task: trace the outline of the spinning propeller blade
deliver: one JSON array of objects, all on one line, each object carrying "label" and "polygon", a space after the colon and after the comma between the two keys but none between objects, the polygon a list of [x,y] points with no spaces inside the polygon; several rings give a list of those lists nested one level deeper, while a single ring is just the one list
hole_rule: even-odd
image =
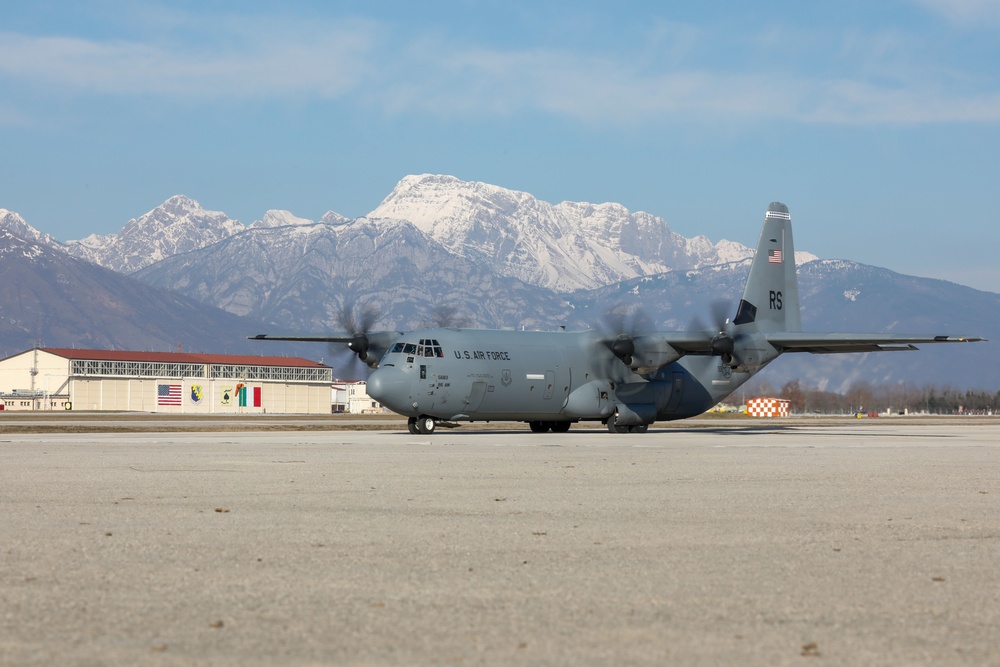
[{"label": "spinning propeller blade", "polygon": [[[342,329],[353,335],[347,343],[347,348],[356,355],[357,359],[371,367],[376,363],[378,359],[370,358],[369,352],[371,345],[367,334],[380,317],[378,310],[370,305],[359,310],[354,303],[345,302],[337,316],[338,323]],[[330,342],[329,347],[331,356],[336,357],[343,353],[343,349],[340,344]]]},{"label": "spinning propeller blade", "polygon": [[710,306],[712,321],[711,327],[706,327],[696,315],[692,325],[692,331],[704,331],[706,336],[710,338],[710,343],[713,355],[720,357],[723,363],[729,366],[739,365],[735,356],[736,348],[736,337],[734,333],[734,326],[729,318],[730,306],[725,300],[714,300]]}]

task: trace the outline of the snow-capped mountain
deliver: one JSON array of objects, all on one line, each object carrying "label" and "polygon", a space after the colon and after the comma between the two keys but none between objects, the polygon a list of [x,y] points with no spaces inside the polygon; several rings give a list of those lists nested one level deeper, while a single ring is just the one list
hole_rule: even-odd
[{"label": "snow-capped mountain", "polygon": [[672,231],[664,219],[642,212],[631,212],[620,204],[565,202],[555,205],[536,199],[533,195],[483,183],[462,181],[451,176],[425,174],[403,178],[392,192],[368,217],[407,220],[456,254],[491,265],[497,273],[561,292],[592,288],[645,275],[736,261],[752,256],[751,248],[727,240],[714,244],[703,236],[688,239]]},{"label": "snow-capped mountain", "polygon": [[[314,221],[299,217],[286,210],[268,210],[261,218],[247,227],[237,220],[230,218],[223,212],[206,210],[198,202],[183,195],[176,195],[141,216],[130,220],[118,234],[100,235],[94,234],[80,240],[73,240],[63,244],[45,235],[50,243],[62,246],[72,255],[118,272],[131,273],[165,259],[208,246],[248,229],[277,228],[315,225]],[[330,225],[344,224],[350,220],[330,210],[320,222]]]},{"label": "snow-capped mountain", "polygon": [[[598,287],[609,283],[676,269],[689,269],[746,259],[753,251],[744,244],[723,240],[713,244],[705,235],[688,239],[672,231],[663,219],[643,212],[631,212],[621,205],[566,202],[554,205],[525,193],[483,183],[461,181],[451,176],[425,175],[405,177],[375,210],[355,223],[374,224],[380,219],[406,221],[453,254],[490,267],[494,273],[561,292]],[[130,273],[170,257],[211,245],[248,228],[222,212],[205,210],[196,201],[178,194],[145,214],[129,221],[117,235],[94,235],[65,244],[70,253],[116,271]],[[279,228],[314,225],[313,221],[282,210],[270,210],[249,228]],[[330,210],[319,223],[334,226],[349,224],[350,220]],[[799,262],[816,258],[808,253],[798,253]]]},{"label": "snow-capped mountain", "polygon": [[280,331],[321,332],[342,329],[342,311],[372,307],[380,314],[379,328],[415,327],[435,320],[442,304],[461,314],[461,323],[470,326],[547,326],[554,320],[564,321],[570,311],[566,300],[554,292],[494,273],[489,267],[454,254],[408,222],[389,219],[375,220],[360,219],[338,224],[315,223],[278,227],[257,226],[208,247],[159,262],[133,274],[140,280],[179,291],[185,295],[242,315],[251,315],[273,323]]},{"label": "snow-capped mountain", "polygon": [[62,245],[53,237],[38,230],[27,224],[19,214],[0,207],[0,230],[6,230],[15,236],[25,240],[36,241],[44,245],[58,247]]},{"label": "snow-capped mountain", "polygon": [[254,222],[249,227],[254,229],[292,226],[301,225],[312,225],[314,221],[296,216],[290,212],[285,210],[268,210],[261,219]]},{"label": "snow-capped mountain", "polygon": [[166,258],[212,244],[244,229],[240,222],[229,218],[224,212],[204,210],[198,202],[182,195],[175,195],[157,207],[137,218],[131,219],[117,235],[92,235],[77,241],[71,241],[66,244],[67,250],[73,255],[119,272],[129,273]]}]

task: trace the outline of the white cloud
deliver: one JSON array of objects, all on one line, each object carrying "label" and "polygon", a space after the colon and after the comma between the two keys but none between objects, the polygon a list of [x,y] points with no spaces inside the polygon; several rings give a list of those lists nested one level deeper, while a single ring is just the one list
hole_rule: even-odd
[{"label": "white cloud", "polygon": [[848,80],[812,84],[816,96],[811,103],[803,105],[801,120],[816,122],[847,124],[903,124],[952,123],[1000,123],[1000,93],[978,93],[956,94],[933,89],[901,88]]},{"label": "white cloud", "polygon": [[952,24],[966,28],[995,28],[1000,27],[1000,0],[914,0],[921,6],[931,12],[942,16]]},{"label": "white cloud", "polygon": [[919,75],[902,72],[893,80],[883,75],[875,82],[847,77],[815,78],[791,71],[727,73],[704,69],[640,70],[627,61],[549,50],[519,51],[438,51],[406,59],[419,64],[381,92],[387,107],[397,112],[416,109],[443,116],[464,116],[471,113],[505,115],[525,110],[539,110],[588,122],[612,122],[625,123],[661,119],[745,120],[787,120],[807,123],[868,124],[895,123],[1000,122],[1000,93],[958,90],[936,81],[923,81]]},{"label": "white cloud", "polygon": [[[893,33],[842,36],[843,51],[835,73],[816,75],[792,63],[758,65],[756,70],[735,61],[731,72],[689,63],[692,26],[655,25],[633,53],[584,52],[567,48],[507,48],[472,46],[442,34],[399,37],[389,25],[363,20],[313,21],[228,18],[196,29],[185,23],[186,41],[172,31],[167,37],[107,40],[0,33],[0,79],[15,80],[29,89],[55,95],[76,94],[159,96],[184,102],[298,98],[363,103],[391,114],[423,113],[447,118],[494,117],[537,111],[590,123],[654,123],[669,119],[738,122],[768,120],[842,124],[1000,122],[1000,93],[976,88],[976,75],[921,68],[907,62],[920,43]],[[1000,2],[919,0],[944,9],[1000,6]],[[799,33],[796,49],[808,48],[808,41]],[[780,42],[780,35],[772,32],[769,42]],[[0,119],[19,116],[10,109]],[[673,45],[667,34],[679,36]]]},{"label": "white cloud", "polygon": [[249,39],[236,33],[220,36],[218,44],[198,44],[118,40],[100,41],[75,37],[40,37],[0,32],[0,72],[35,87],[64,92],[127,95],[157,95],[185,98],[249,97],[300,94],[323,97],[335,97],[356,86],[366,69],[372,46],[371,34],[353,27],[331,31],[322,38],[308,42],[282,37],[273,39],[266,33],[256,35],[257,39]]}]

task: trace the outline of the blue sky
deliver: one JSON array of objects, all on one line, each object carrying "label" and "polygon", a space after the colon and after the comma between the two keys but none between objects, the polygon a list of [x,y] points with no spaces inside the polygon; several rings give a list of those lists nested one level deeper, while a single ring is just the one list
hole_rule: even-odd
[{"label": "blue sky", "polygon": [[274,207],[316,220],[329,209],[351,217],[366,214],[408,173],[442,173],[528,192],[547,201],[612,201],[664,217],[678,233],[755,244],[763,212],[773,199],[790,205],[798,248],[828,258],[844,258],[1000,292],[1000,0],[911,0],[744,3],[468,1],[444,2],[81,2],[40,1],[7,5],[0,16],[0,206],[19,212],[30,224],[63,240],[116,230],[178,192],[249,224]]}]

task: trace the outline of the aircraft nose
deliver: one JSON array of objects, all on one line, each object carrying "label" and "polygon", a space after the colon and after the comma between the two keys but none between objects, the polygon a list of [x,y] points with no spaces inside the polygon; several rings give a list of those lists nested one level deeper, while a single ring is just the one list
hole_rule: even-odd
[{"label": "aircraft nose", "polygon": [[391,408],[406,402],[409,398],[409,380],[403,372],[393,367],[384,367],[374,371],[368,379],[367,388],[368,395]]}]

